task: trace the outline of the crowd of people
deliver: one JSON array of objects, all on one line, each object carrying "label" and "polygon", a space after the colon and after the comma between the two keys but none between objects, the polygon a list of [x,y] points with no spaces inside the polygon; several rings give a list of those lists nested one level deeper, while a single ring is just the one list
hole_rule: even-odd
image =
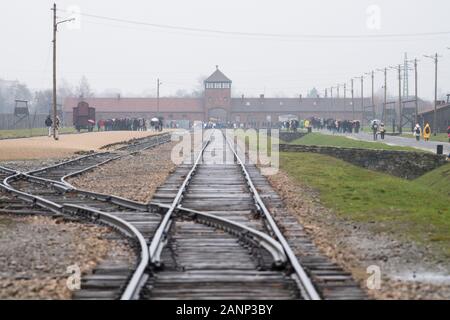
[{"label": "crowd of people", "polygon": [[163,127],[162,120],[156,118],[149,120],[142,118],[121,118],[119,119],[100,119],[97,123],[97,127],[98,131],[147,131],[148,128],[152,128],[155,131],[161,131]]},{"label": "crowd of people", "polygon": [[98,131],[147,131],[147,121],[142,118],[121,118],[119,119],[100,119],[97,123],[97,127]]}]

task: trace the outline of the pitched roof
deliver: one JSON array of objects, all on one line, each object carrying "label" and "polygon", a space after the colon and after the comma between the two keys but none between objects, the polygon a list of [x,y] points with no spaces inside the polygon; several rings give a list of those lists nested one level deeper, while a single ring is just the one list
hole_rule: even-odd
[{"label": "pitched roof", "polygon": [[216,66],[216,71],[209,77],[204,81],[207,82],[227,82],[231,83],[232,81],[227,77],[219,70],[218,66]]},{"label": "pitched roof", "polygon": [[[428,106],[428,108],[418,113],[422,115],[429,113],[434,113],[434,105],[432,106]],[[444,103],[446,104],[438,105],[436,109],[438,111],[444,110],[450,108],[450,104]]]},{"label": "pitched roof", "polygon": [[[352,109],[351,104],[351,99],[347,98],[344,102],[343,98],[338,99],[322,98],[242,98],[232,98],[231,101],[232,112],[305,112],[338,110],[342,111],[343,110],[349,111]],[[356,109],[360,109],[361,98],[354,101]],[[371,98],[364,98],[364,103],[366,106],[371,104]]]},{"label": "pitched roof", "polygon": [[[94,107],[97,112],[157,112],[157,98],[88,98],[82,100],[88,103],[90,107]],[[203,98],[160,98],[159,105],[159,112],[203,112]],[[76,107],[81,100],[78,98],[70,97],[65,99],[63,108],[65,112],[72,112],[74,107]]]}]

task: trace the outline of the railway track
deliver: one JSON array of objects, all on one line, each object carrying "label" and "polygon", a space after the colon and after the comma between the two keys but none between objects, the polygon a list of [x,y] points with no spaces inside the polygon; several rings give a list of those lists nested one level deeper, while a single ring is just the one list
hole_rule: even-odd
[{"label": "railway track", "polygon": [[[96,267],[95,274],[84,277],[82,285],[84,290],[74,294],[74,298],[89,299],[135,299],[146,276],[145,272],[149,261],[148,250],[148,242],[152,237],[160,221],[160,216],[154,213],[150,213],[151,207],[125,199],[104,194],[78,190],[64,180],[70,177],[75,176],[123,156],[143,151],[163,143],[170,141],[170,134],[165,134],[137,140],[112,152],[92,154],[26,173],[15,172],[6,168],[0,167],[0,178],[3,182],[1,189],[15,196],[15,200],[11,200],[7,203],[17,203],[22,207],[24,202],[35,208],[40,208],[44,210],[30,211],[36,213],[49,212],[77,217],[112,227],[124,236],[132,240],[139,260],[133,269],[127,264],[108,261]],[[29,212],[28,206],[24,211]]]},{"label": "railway track", "polygon": [[[109,261],[97,267],[94,273],[83,279],[82,290],[74,294],[75,299],[304,299],[361,299],[365,297],[350,275],[319,254],[294,218],[284,214],[282,202],[256,167],[244,164],[237,154],[233,145],[219,130],[212,130],[204,142],[193,164],[182,164],[157,191],[151,204],[142,204],[113,196],[77,190],[65,180],[121,157],[117,153],[109,152],[91,155],[24,174],[4,173],[9,176],[5,181],[6,188],[13,189],[18,197],[53,211],[80,216],[111,226],[134,241],[139,259],[135,269]],[[217,156],[225,153],[231,156],[226,163],[216,163]],[[137,144],[132,146],[131,152],[138,152]],[[150,148],[142,143],[141,148]]]},{"label": "railway track", "polygon": [[[235,152],[232,145],[219,130],[214,130],[200,152],[193,166],[181,166],[155,194],[153,201],[166,205],[168,209],[150,247],[150,257],[154,272],[145,285],[141,298],[146,299],[314,299],[321,299],[319,294],[300,264],[261,199],[244,165]],[[224,154],[232,155],[231,160],[217,164],[215,160],[221,161]]]}]

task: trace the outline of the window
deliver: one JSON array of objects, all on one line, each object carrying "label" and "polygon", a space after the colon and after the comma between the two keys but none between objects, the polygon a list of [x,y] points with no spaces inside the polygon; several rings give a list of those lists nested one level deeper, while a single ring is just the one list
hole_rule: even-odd
[{"label": "window", "polygon": [[222,86],[222,88],[227,89],[231,88],[230,87],[230,83],[223,83]]},{"label": "window", "polygon": [[218,89],[222,88],[222,87],[221,83],[215,83],[214,86],[214,88]]}]

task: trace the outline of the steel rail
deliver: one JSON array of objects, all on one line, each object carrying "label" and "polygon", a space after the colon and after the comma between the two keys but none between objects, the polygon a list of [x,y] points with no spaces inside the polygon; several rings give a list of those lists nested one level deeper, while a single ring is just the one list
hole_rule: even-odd
[{"label": "steel rail", "polygon": [[[41,183],[47,185],[49,185],[63,192],[74,192],[78,194],[91,197],[92,199],[104,202],[108,202],[124,208],[136,210],[141,211],[148,211],[149,205],[141,203],[131,200],[127,199],[117,196],[94,192],[83,190],[78,189],[70,185],[63,184],[63,183],[45,178],[33,176],[29,175],[25,173],[21,173],[18,177],[24,177],[28,181],[33,181],[37,183]],[[9,180],[8,183],[9,186]]]},{"label": "steel rail", "polygon": [[116,229],[132,238],[136,238],[140,248],[140,261],[121,296],[121,300],[134,300],[138,298],[141,287],[145,284],[148,276],[145,271],[146,271],[149,261],[149,254],[147,248],[147,242],[141,233],[131,224],[113,215],[90,208],[87,208],[80,206],[68,204],[63,204],[63,212],[71,212],[78,215],[83,212],[88,215],[95,214],[94,219],[98,219],[109,226]]},{"label": "steel rail", "polygon": [[[235,236],[238,233],[232,232],[237,230],[244,234],[249,233],[259,241],[251,243],[264,248],[271,254],[277,267],[284,265],[288,261],[283,248],[280,243],[268,235],[239,223],[211,214],[191,209],[178,205],[176,209],[179,211],[188,213],[187,217],[190,217],[200,223],[213,225],[218,228]],[[170,209],[171,205],[161,203],[151,202],[147,204],[152,208],[161,210]]]},{"label": "steel rail", "polygon": [[[61,182],[68,186],[72,188],[76,188],[73,185],[66,181],[68,179],[82,174],[86,172],[94,169],[106,164],[106,163],[117,160],[126,156],[129,155],[144,151],[149,149],[160,145],[169,141],[171,136],[167,133],[159,135],[150,137],[158,137],[157,142],[145,148],[135,151],[129,153],[125,155],[120,155],[114,158],[108,159],[105,161],[85,168],[81,170],[70,173],[66,175],[61,178]],[[166,137],[166,134],[169,139],[158,139],[162,136]],[[142,143],[138,145],[145,144],[146,143]]]},{"label": "steel rail", "polygon": [[17,173],[17,171],[13,169],[8,168],[3,166],[0,166],[0,170],[6,172],[8,174],[13,174]]},{"label": "steel rail", "polygon": [[69,160],[59,163],[49,166],[40,168],[35,170],[27,171],[26,173],[31,175],[43,172],[70,164],[78,161],[83,160],[87,158],[105,154],[110,153],[108,152],[103,152],[99,153],[94,153],[86,155],[73,159]]},{"label": "steel rail", "polygon": [[301,286],[301,290],[304,295],[304,298],[311,300],[320,300],[321,298],[306,272],[299,262],[296,256],[274,220],[271,214],[260,197],[259,193],[255,187],[242,159],[239,156],[236,150],[225,133],[222,131],[223,134],[227,143],[234,154],[236,160],[240,166],[254,199],[256,205],[263,214],[271,230],[281,244],[288,258],[290,263],[299,279]]},{"label": "steel rail", "polygon": [[[62,167],[69,164],[92,157],[109,154],[113,155],[113,153],[109,151],[104,151],[106,152],[100,152],[96,153],[96,152],[73,159],[42,168],[26,172],[28,174],[32,175],[52,169],[59,168],[57,167]],[[169,133],[163,133],[163,134],[152,136],[150,136],[138,139],[139,140],[143,140],[148,138],[164,136],[168,135],[170,137]],[[155,145],[152,145],[148,147],[141,150],[133,151],[128,154],[133,154],[142,151],[146,150],[149,148],[153,147]],[[122,151],[129,147],[130,146],[125,146],[123,147],[116,150],[117,151]],[[147,142],[141,142],[141,143],[133,145],[134,146],[145,144]],[[117,158],[123,157],[125,155],[120,155],[122,156],[117,156]],[[168,141],[166,141],[161,142],[164,143]],[[127,142],[122,142],[125,143]]]},{"label": "steel rail", "polygon": [[264,233],[236,222],[210,214],[178,206],[176,210],[187,213],[187,216],[200,223],[207,225],[213,226],[233,235],[238,235],[240,238],[254,246],[262,247],[270,253],[274,261],[274,266],[278,268],[282,267],[286,264],[287,260],[284,250],[280,243],[268,235]]},{"label": "steel rail", "polygon": [[[141,286],[145,283],[147,275],[144,274],[149,262],[149,256],[145,239],[141,233],[132,225],[124,220],[107,213],[88,207],[79,206],[65,203],[61,205],[45,199],[41,197],[32,195],[15,189],[9,185],[0,184],[0,188],[5,189],[5,191],[14,194],[17,198],[49,210],[57,214],[76,215],[89,220],[99,221],[113,228],[121,233],[126,237],[135,238],[139,244],[140,248],[140,261],[121,296],[121,300],[127,300],[136,299],[139,293]],[[20,176],[23,174],[18,174],[15,176]]]},{"label": "steel rail", "polygon": [[150,260],[151,264],[158,268],[161,266],[161,254],[163,249],[167,242],[167,239],[172,223],[173,214],[176,209],[180,203],[182,199],[188,185],[189,185],[190,181],[196,170],[199,163],[203,156],[205,150],[210,142],[211,137],[212,133],[207,137],[209,138],[203,144],[201,149],[191,169],[184,180],[175,197],[170,207],[165,214],[163,219],[156,232],[153,238],[149,247]]},{"label": "steel rail", "polygon": [[117,160],[125,156],[117,156],[112,158],[111,158],[99,163],[85,168],[71,173],[67,174],[62,177],[61,176],[60,182],[72,188],[76,188],[73,185],[66,181],[68,178],[83,174],[84,173],[92,170],[108,163],[112,161]]},{"label": "steel rail", "polygon": [[[101,211],[92,208],[74,205],[65,203],[61,205],[45,199],[41,197],[32,195],[15,189],[8,182],[18,179],[22,177],[50,185],[65,192],[70,190],[94,197],[99,200],[109,201],[120,206],[136,209],[149,209],[149,205],[139,203],[119,197],[91,192],[82,190],[78,190],[63,180],[70,174],[62,177],[60,182],[31,175],[64,166],[90,157],[107,154],[110,152],[103,152],[90,154],[57,164],[25,173],[21,173],[1,166],[0,170],[12,175],[4,179],[4,184],[0,184],[0,188],[8,192],[13,194],[18,198],[59,214],[75,214],[84,218],[89,218],[103,223],[117,230],[125,236],[134,238],[138,241],[140,248],[140,261],[121,296],[121,300],[126,300],[137,299],[141,288],[145,283],[148,276],[145,272],[149,263],[149,253],[146,240],[143,236],[133,225],[122,219]],[[157,135],[157,143],[151,145],[141,150],[134,150],[127,154],[134,154],[140,152],[169,141],[171,139],[160,139],[160,136],[170,135],[167,134]],[[83,170],[77,171],[74,175],[81,173],[104,164],[110,161],[117,159],[124,156],[112,158]],[[133,146],[137,146],[145,144],[144,142]],[[121,150],[126,149],[125,145]]]}]

